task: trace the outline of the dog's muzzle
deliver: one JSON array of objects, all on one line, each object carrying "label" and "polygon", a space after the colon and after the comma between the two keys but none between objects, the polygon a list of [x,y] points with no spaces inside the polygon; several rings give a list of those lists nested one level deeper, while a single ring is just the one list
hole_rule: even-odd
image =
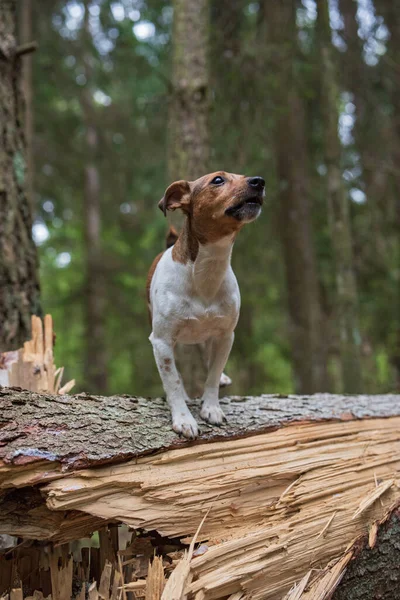
[{"label": "dog's muzzle", "polygon": [[248,188],[248,192],[241,197],[237,202],[237,203],[225,210],[225,214],[234,218],[240,221],[249,221],[253,220],[259,216],[263,202],[263,200],[265,193],[265,182],[263,178],[259,177],[252,177],[247,178]]}]

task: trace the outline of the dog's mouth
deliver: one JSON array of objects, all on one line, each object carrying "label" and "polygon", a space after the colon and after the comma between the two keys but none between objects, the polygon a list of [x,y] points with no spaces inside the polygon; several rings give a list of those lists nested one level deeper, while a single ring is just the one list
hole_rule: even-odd
[{"label": "dog's mouth", "polygon": [[240,220],[247,218],[252,216],[252,213],[256,213],[259,214],[261,207],[263,203],[263,195],[254,195],[241,200],[236,204],[230,207],[225,210],[225,214],[236,218]]}]

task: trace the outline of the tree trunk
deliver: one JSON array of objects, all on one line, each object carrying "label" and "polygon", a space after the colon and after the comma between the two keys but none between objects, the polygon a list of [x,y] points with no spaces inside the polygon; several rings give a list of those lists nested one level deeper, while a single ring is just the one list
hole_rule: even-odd
[{"label": "tree trunk", "polygon": [[[228,421],[221,428],[204,424],[200,438],[194,442],[181,439],[171,430],[169,410],[164,400],[123,397],[52,396],[4,388],[0,392],[0,532],[61,543],[82,537],[108,523],[122,522],[138,530],[157,533],[170,541],[177,538],[188,544],[203,517],[207,515],[198,537],[202,549],[190,564],[191,581],[186,585],[198,598],[219,600],[240,592],[257,600],[281,600],[293,585],[306,576],[313,586],[315,573],[336,558],[340,575],[353,555],[346,554],[355,539],[370,532],[372,546],[375,521],[383,518],[400,496],[396,483],[400,470],[400,396],[288,396],[234,397],[223,400]],[[305,596],[308,600],[330,596]],[[199,416],[199,405],[193,412]]]},{"label": "tree trunk", "polygon": [[[400,159],[400,72],[399,68],[400,60],[400,10],[398,4],[394,3],[389,0],[375,0],[376,9],[383,17],[390,34],[390,38],[387,43],[387,52],[383,58],[385,62],[383,70],[385,74],[384,81],[387,92],[392,105],[392,111],[391,115],[393,138],[390,150],[391,158],[392,179],[394,183],[395,195],[395,220],[393,227],[395,233],[396,245],[395,253],[398,265],[400,261],[400,173],[399,169]],[[394,346],[392,351],[391,360],[396,372],[396,389],[400,391],[400,314],[398,308],[400,301],[400,278],[397,277],[398,287],[397,304],[393,318],[393,325],[396,329]]]},{"label": "tree trunk", "polygon": [[[209,130],[208,123],[209,101],[209,80],[208,63],[209,41],[209,9],[208,0],[173,0],[174,12],[172,70],[173,90],[170,109],[168,156],[168,183],[180,179],[193,180],[207,173],[209,169]],[[202,395],[206,369],[201,346],[178,346],[176,350],[177,362],[188,394],[193,397]],[[179,230],[182,221],[177,214],[172,220]]]},{"label": "tree trunk", "polygon": [[[33,61],[32,54],[29,53],[24,56],[22,66],[22,81],[25,100],[25,112],[24,123],[26,147],[27,166],[26,171],[26,188],[27,196],[33,211],[34,207],[34,171],[33,148],[33,99],[32,76],[32,65]],[[32,14],[32,6],[33,0],[24,0],[21,4],[20,23],[20,38],[21,44],[26,44],[33,41]]]},{"label": "tree trunk", "polygon": [[369,122],[364,122],[370,118],[369,111],[373,110],[369,98],[371,83],[368,79],[368,68],[363,57],[363,43],[358,34],[359,25],[357,19],[358,4],[352,0],[339,0],[339,7],[344,23],[344,38],[348,49],[343,55],[343,61],[341,65],[343,69],[343,81],[345,89],[352,93],[355,107],[355,122],[353,128],[356,148],[360,155],[363,173],[362,175],[365,186],[367,198],[369,202],[369,212],[371,216],[371,226],[376,228],[377,220],[372,217],[376,214],[376,192],[374,193],[374,182],[375,176],[374,171],[381,168],[378,157],[374,156],[371,152],[376,146],[374,137],[372,149],[370,144],[372,140],[368,134],[371,129]]},{"label": "tree trunk", "polygon": [[400,571],[399,550],[400,528],[400,510],[396,509],[388,515],[387,519],[377,527],[373,534],[358,543],[351,561],[331,600],[393,600],[400,597]]},{"label": "tree trunk", "polygon": [[310,209],[305,113],[294,70],[296,55],[296,2],[287,2],[283,5],[266,1],[263,6],[267,44],[270,62],[265,69],[269,73],[268,66],[273,65],[274,79],[271,84],[275,113],[274,143],[276,149],[279,192],[279,207],[280,235],[284,254],[290,321],[290,336],[295,384],[297,393],[310,393],[328,390],[326,355],[326,346],[323,339],[322,314]]},{"label": "tree trunk", "polygon": [[16,38],[16,1],[5,0],[0,3],[0,121],[2,125],[0,137],[0,251],[0,352],[19,348],[30,336],[30,327],[31,315],[40,313],[39,298],[38,267],[37,251],[32,238],[32,212],[26,193],[25,144],[23,128],[23,104],[21,90],[21,60],[18,54]]},{"label": "tree trunk", "polygon": [[86,151],[86,164],[84,168],[84,175],[85,183],[84,192],[85,218],[84,223],[86,255],[86,283],[85,306],[86,341],[85,356],[85,388],[94,393],[106,393],[108,384],[108,367],[105,324],[106,306],[104,272],[102,257],[101,234],[101,197],[100,176],[97,164],[99,150],[98,145],[98,132],[96,120],[96,111],[93,100],[93,73],[91,52],[93,48],[89,26],[88,2],[86,2],[82,39],[83,63],[85,68],[86,84],[82,91],[81,104],[85,129]]},{"label": "tree trunk", "polygon": [[354,94],[356,110],[356,131],[357,129],[357,122],[361,122],[365,116],[366,102],[365,93],[363,96],[363,90],[365,87],[365,79],[366,77],[365,64],[362,57],[363,47],[363,43],[358,34],[359,27],[357,19],[357,13],[358,5],[352,0],[339,0],[339,7],[344,23],[344,34],[347,50],[345,54],[344,71],[344,77],[346,88]]},{"label": "tree trunk", "polygon": [[[389,246],[391,239],[391,227],[388,222],[388,215],[393,212],[387,205],[393,205],[394,198],[388,185],[389,174],[391,137],[390,132],[390,119],[385,102],[379,102],[377,107],[377,98],[374,92],[374,83],[371,73],[372,69],[366,65],[363,55],[363,42],[358,34],[359,26],[357,18],[357,3],[352,0],[339,0],[339,6],[344,22],[344,36],[347,48],[343,56],[342,66],[344,75],[343,82],[346,90],[352,92],[355,109],[355,121],[353,129],[356,150],[359,154],[362,168],[362,180],[366,194],[368,206],[368,220],[365,226],[369,233],[370,242],[367,249],[363,249],[363,254],[367,256],[369,271],[366,276],[371,277],[371,267],[377,269],[386,276],[387,265],[391,250]],[[377,117],[371,126],[370,114],[375,110]],[[376,144],[376,138],[381,138],[381,144]]]},{"label": "tree trunk", "polygon": [[324,151],[327,170],[327,186],[328,208],[332,245],[334,254],[336,274],[336,309],[339,332],[343,386],[346,393],[355,393],[362,389],[360,346],[361,341],[358,322],[358,305],[356,280],[354,271],[349,201],[342,179],[341,164],[341,144],[338,134],[338,90],[332,50],[328,0],[322,0],[318,5],[317,28],[319,37],[320,57],[320,80],[322,104],[322,113],[324,132]]},{"label": "tree trunk", "polygon": [[208,61],[209,39],[209,11],[208,0],[174,0],[173,50],[172,63],[173,94],[170,115],[170,134],[168,158],[168,174],[171,181],[178,179],[195,179],[208,172],[209,164],[209,142],[208,119],[209,104]]},{"label": "tree trunk", "polygon": [[[242,30],[243,28],[245,0],[212,0],[211,5],[211,9],[213,33],[213,61],[215,60],[226,68],[228,72],[219,73],[215,73],[216,78],[223,76],[229,86],[229,77],[235,77],[234,71],[229,67],[234,64],[234,60],[241,55],[243,50],[241,40]],[[236,80],[238,78],[236,73]]]}]

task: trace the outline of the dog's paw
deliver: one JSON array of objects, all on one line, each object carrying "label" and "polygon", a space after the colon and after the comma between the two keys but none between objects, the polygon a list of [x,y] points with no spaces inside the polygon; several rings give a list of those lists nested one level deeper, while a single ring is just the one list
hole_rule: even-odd
[{"label": "dog's paw", "polygon": [[226,419],[225,415],[219,405],[210,405],[204,404],[201,410],[201,417],[206,421],[211,424],[216,425],[221,425]]},{"label": "dog's paw", "polygon": [[219,386],[220,388],[229,386],[232,384],[232,380],[229,376],[224,373],[222,373],[220,379]]},{"label": "dog's paw", "polygon": [[198,426],[196,421],[190,412],[174,415],[173,419],[173,423],[172,427],[175,432],[182,435],[188,439],[194,439],[199,435]]}]

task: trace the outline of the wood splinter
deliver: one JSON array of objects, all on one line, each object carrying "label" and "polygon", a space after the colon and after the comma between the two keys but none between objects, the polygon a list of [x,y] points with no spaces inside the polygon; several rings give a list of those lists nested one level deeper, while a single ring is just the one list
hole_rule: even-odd
[{"label": "wood splinter", "polygon": [[[335,396],[222,398],[228,422],[219,428],[204,424],[199,441],[188,443],[171,432],[169,412],[163,400],[142,398],[44,395],[4,387],[0,391],[0,485],[3,509],[0,513],[0,533],[63,544],[119,522],[148,535],[156,531],[167,546],[179,538],[180,550],[165,574],[170,576],[162,593],[165,600],[191,594],[195,600],[225,600],[230,597],[257,600],[281,600],[290,592],[289,600],[327,600],[329,594],[339,594],[357,556],[360,535],[369,551],[376,552],[386,542],[383,518],[400,499],[398,484],[400,469],[400,396]],[[118,551],[119,569],[114,590],[127,600],[129,593],[124,584],[131,584],[135,553]],[[179,562],[186,544],[194,543],[199,521],[209,512],[196,541],[207,549]],[[391,580],[386,569],[397,570],[394,562],[382,566],[375,575],[377,590]],[[57,586],[71,572],[69,558],[62,553],[63,573],[53,569]],[[154,553],[139,559],[136,579],[148,579],[148,569],[142,570]],[[164,564],[160,565],[153,589],[160,591]],[[131,545],[143,550],[146,545],[140,533]],[[99,598],[100,571],[91,598]],[[111,581],[110,574],[105,572],[103,583]],[[190,405],[194,413],[199,410],[195,402]]]}]

